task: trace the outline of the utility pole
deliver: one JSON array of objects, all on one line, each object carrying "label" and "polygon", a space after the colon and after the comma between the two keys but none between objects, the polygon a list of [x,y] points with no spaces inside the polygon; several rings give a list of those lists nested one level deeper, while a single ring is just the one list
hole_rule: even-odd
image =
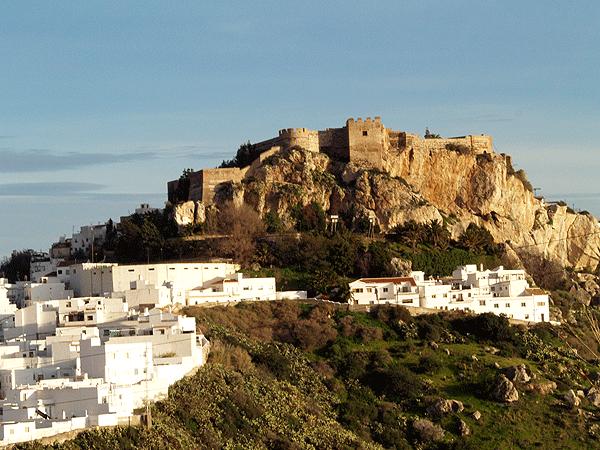
[{"label": "utility pole", "polygon": [[152,421],[150,404],[148,383],[149,381],[150,371],[152,367],[152,364],[148,365],[148,346],[143,354],[146,356],[146,374],[145,381],[146,381],[145,385],[146,390],[145,394],[146,414],[146,427],[151,430],[152,427]]}]

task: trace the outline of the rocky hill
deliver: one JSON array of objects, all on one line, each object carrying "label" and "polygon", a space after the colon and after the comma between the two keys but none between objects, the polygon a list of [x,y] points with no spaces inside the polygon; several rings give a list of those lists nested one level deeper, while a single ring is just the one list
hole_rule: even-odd
[{"label": "rocky hill", "polygon": [[[505,243],[507,255],[516,265],[523,264],[531,269],[541,261],[550,262],[564,268],[595,271],[600,261],[600,230],[597,219],[587,213],[576,213],[563,204],[549,204],[535,197],[523,171],[514,172],[510,157],[504,154],[471,152],[461,145],[433,150],[420,146],[404,150],[390,149],[384,153],[382,168],[372,168],[367,163],[338,161],[324,154],[295,147],[277,153],[267,158],[240,182],[227,182],[219,186],[214,200],[217,207],[230,202],[251,204],[262,216],[270,211],[276,213],[284,223],[291,224],[294,207],[317,202],[328,213],[355,220],[373,217],[383,232],[409,220],[424,223],[434,220],[442,221],[456,238],[471,222],[486,228],[498,243]],[[203,219],[206,207],[200,202],[186,202],[175,207],[178,223],[189,223]]]}]

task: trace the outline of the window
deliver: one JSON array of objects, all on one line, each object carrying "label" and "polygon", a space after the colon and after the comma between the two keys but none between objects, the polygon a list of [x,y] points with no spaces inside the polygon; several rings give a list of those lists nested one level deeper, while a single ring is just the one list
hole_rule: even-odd
[{"label": "window", "polygon": [[372,288],[367,288],[367,292],[370,293],[372,292]]},{"label": "window", "polygon": [[402,302],[404,304],[412,304],[413,302],[413,300],[411,299],[403,299]]},{"label": "window", "polygon": [[480,306],[484,306],[486,305],[486,301],[484,300],[480,300],[479,302]]},{"label": "window", "polygon": [[72,305],[70,301],[68,302],[66,302],[66,307],[70,308]]},{"label": "window", "polygon": [[436,294],[432,294],[431,298],[435,299],[436,298]]},{"label": "window", "polygon": [[89,321],[93,320],[93,315],[88,315],[87,318],[87,320],[91,320]]},{"label": "window", "polygon": [[526,303],[524,302],[522,302],[521,305],[521,307],[526,307]]},{"label": "window", "polygon": [[368,131],[364,130],[363,132],[362,130],[362,135],[364,136],[368,136]]},{"label": "window", "polygon": [[383,288],[382,291],[384,292],[388,292],[388,288]]},{"label": "window", "polygon": [[545,306],[545,302],[541,301],[543,302],[537,302],[537,306]]},{"label": "window", "polygon": [[505,303],[505,307],[508,308],[510,307],[510,303]]},{"label": "window", "polygon": [[499,304],[497,303],[495,303],[494,306],[494,308],[499,308]]}]

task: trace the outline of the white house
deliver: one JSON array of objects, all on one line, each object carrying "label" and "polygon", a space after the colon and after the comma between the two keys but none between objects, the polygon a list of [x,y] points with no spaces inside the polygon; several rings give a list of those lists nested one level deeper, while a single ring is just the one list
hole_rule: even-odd
[{"label": "white house", "polygon": [[384,304],[393,304],[414,307],[419,307],[419,291],[414,277],[385,277],[383,278],[362,278],[350,283],[350,290],[351,302],[358,305],[369,304],[373,305]]},{"label": "white house", "polygon": [[103,244],[106,238],[107,229],[106,224],[99,224],[97,225],[90,225],[82,226],[79,232],[73,234],[70,245],[72,254],[76,254],[78,252],[82,252],[89,253],[94,245],[99,246]]},{"label": "white house", "polygon": [[[0,343],[0,392],[5,400],[0,400],[0,444],[4,445],[35,439],[82,428],[130,423],[135,408],[167,395],[169,386],[205,363],[210,346],[204,336],[196,334],[195,318],[176,315],[156,308],[139,313],[129,310],[123,298],[90,297],[37,303],[16,312],[16,317],[9,321],[18,325],[13,334],[31,324],[32,329],[40,329],[52,322],[53,334],[49,336],[30,338],[25,333],[12,343]],[[79,312],[96,314],[96,320],[79,320]],[[98,324],[102,312],[104,322]],[[70,320],[75,314],[77,320]]]},{"label": "white house", "polygon": [[[548,295],[538,288],[531,288],[526,279],[525,270],[507,270],[501,266],[492,270],[477,270],[476,265],[467,265],[456,268],[451,279],[426,280],[421,272],[413,272],[412,277],[406,278],[363,278],[350,283],[351,302],[355,304],[398,304],[406,306],[418,306],[429,309],[450,310],[460,310],[478,314],[486,312],[505,315],[512,319],[534,322],[550,321]],[[403,303],[402,289],[408,290]],[[398,285],[402,283],[406,285],[400,289]]]},{"label": "white house", "polygon": [[120,292],[130,290],[133,282],[144,281],[148,284],[156,287],[167,286],[172,290],[174,303],[184,304],[186,291],[201,287],[207,283],[233,274],[239,269],[238,265],[229,263],[199,262],[197,263],[172,263],[150,264],[120,265],[109,263],[91,263],[77,264],[70,267],[70,286],[76,296],[94,296],[109,295],[113,292]]},{"label": "white house", "polygon": [[257,301],[266,300],[274,300],[279,299],[276,290],[276,281],[274,277],[260,278],[245,278],[242,273],[238,273],[225,278],[219,278],[208,283],[201,287],[187,291],[185,305],[194,305],[207,303],[253,300]]}]

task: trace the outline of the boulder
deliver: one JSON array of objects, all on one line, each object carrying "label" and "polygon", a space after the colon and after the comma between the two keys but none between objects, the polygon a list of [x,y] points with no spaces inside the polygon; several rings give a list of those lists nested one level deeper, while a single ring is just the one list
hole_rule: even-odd
[{"label": "boulder", "polygon": [[435,418],[440,418],[447,414],[454,413],[462,412],[464,409],[463,403],[457,400],[438,399],[434,404],[427,408],[427,413],[431,416]]},{"label": "boulder", "polygon": [[481,413],[477,410],[472,413],[473,420],[479,421],[481,418]]},{"label": "boulder", "polygon": [[543,396],[547,395],[553,392],[558,387],[554,381],[544,381],[546,382],[539,381],[541,382],[531,383],[527,384],[525,388],[528,391],[537,393]]},{"label": "boulder", "polygon": [[436,350],[440,347],[439,346],[435,341],[430,341],[429,344],[428,344],[431,349]]},{"label": "boulder", "polygon": [[589,389],[586,397],[591,404],[599,408],[600,404],[600,391],[595,387],[593,387]]},{"label": "boulder", "polygon": [[471,434],[471,430],[467,424],[461,418],[458,423],[458,431],[459,435],[463,437]]},{"label": "boulder", "polygon": [[507,368],[504,372],[506,376],[511,382],[523,384],[528,383],[531,379],[530,375],[528,374],[526,366],[523,364],[519,364],[521,365],[514,366]]},{"label": "boulder", "polygon": [[572,409],[577,408],[580,404],[581,400],[580,399],[572,389],[570,389],[564,396],[563,398],[567,405],[568,406]]},{"label": "boulder", "polygon": [[519,395],[517,390],[514,385],[505,375],[501,374],[498,378],[495,385],[492,393],[492,397],[496,400],[501,402],[510,403],[517,401],[519,399]]},{"label": "boulder", "polygon": [[444,437],[445,432],[440,426],[435,424],[427,419],[418,419],[413,422],[413,428],[420,440],[426,442],[437,442],[441,441]]}]

